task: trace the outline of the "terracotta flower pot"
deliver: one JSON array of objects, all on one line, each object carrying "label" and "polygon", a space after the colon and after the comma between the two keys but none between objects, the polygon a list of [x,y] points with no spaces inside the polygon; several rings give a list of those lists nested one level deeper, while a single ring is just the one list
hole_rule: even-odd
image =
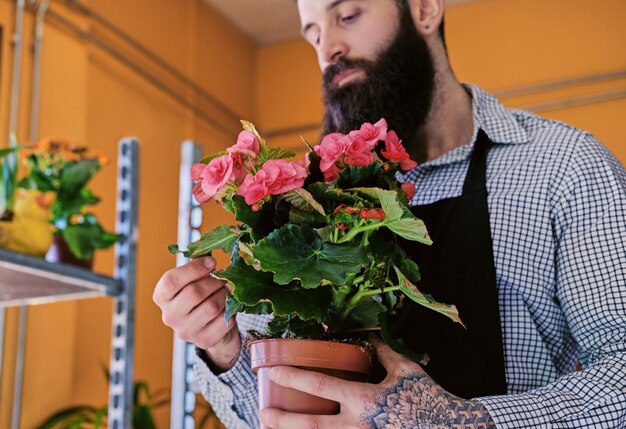
[{"label": "terracotta flower pot", "polygon": [[258,374],[259,409],[270,407],[298,413],[322,415],[328,415],[339,414],[339,403],[280,386],[271,382],[268,375],[269,369],[274,366],[287,365],[320,372],[351,381],[366,381],[371,369],[373,361],[373,355],[369,349],[353,344],[326,341],[295,339],[267,339],[254,342],[249,345],[252,369]]},{"label": "terracotta flower pot", "polygon": [[92,270],[93,264],[93,258],[87,259],[87,260],[76,258],[71,252],[62,235],[58,234],[54,234],[53,241],[45,256],[45,260],[52,263],[72,265],[90,270]]}]

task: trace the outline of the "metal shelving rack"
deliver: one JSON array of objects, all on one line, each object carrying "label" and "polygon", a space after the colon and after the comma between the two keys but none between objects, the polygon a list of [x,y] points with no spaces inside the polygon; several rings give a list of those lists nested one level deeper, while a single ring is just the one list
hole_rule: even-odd
[{"label": "metal shelving rack", "polygon": [[[195,353],[195,346],[174,336],[172,371],[172,383],[170,429],[193,429],[195,424],[193,415],[196,393],[198,389],[193,371],[193,365]],[[191,182],[189,174],[192,165],[201,159],[201,146],[191,141],[184,141],[181,147],[181,157],[179,185],[178,244],[181,249],[185,249],[189,243],[200,237],[199,228],[202,222],[202,210],[192,194]],[[188,260],[181,254],[177,254],[177,266],[185,264]]]},{"label": "metal shelving rack", "polygon": [[[131,428],[132,418],[135,295],[138,193],[139,143],[133,137],[119,141],[118,154],[116,217],[116,231],[124,237],[115,246],[115,268],[113,277],[102,276],[83,269],[70,266],[53,264],[44,260],[0,249],[0,311],[6,307],[19,306],[24,310],[30,305],[101,296],[113,297],[113,309],[108,412],[108,428],[113,429]],[[23,368],[24,318],[20,322],[16,365],[16,377],[13,401],[13,427],[18,428],[21,399],[21,373]],[[0,333],[1,344],[3,329]]]}]

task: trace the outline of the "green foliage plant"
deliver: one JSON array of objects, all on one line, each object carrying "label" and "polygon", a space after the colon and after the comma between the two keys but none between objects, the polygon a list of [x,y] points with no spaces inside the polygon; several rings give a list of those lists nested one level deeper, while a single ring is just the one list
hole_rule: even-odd
[{"label": "green foliage plant", "polygon": [[118,234],[105,231],[98,221],[95,215],[88,211],[88,207],[96,204],[101,200],[87,187],[90,180],[107,162],[106,158],[87,154],[87,147],[77,146],[66,140],[54,139],[43,139],[28,149],[26,158],[27,170],[26,176],[19,182],[19,186],[28,189],[36,189],[45,193],[53,193],[56,197],[51,207],[51,223],[55,228],[55,233],[62,236],[71,252],[76,258],[86,260],[92,258],[96,250],[110,247],[121,238]]},{"label": "green foliage plant", "polygon": [[[274,314],[267,333],[274,337],[323,339],[329,340],[353,337],[364,331],[380,330],[384,340],[397,350],[409,354],[390,334],[387,321],[409,300],[438,312],[458,323],[462,324],[455,306],[438,302],[418,289],[420,269],[403,250],[402,242],[415,241],[427,246],[431,244],[426,225],[409,210],[409,198],[416,189],[411,185],[399,183],[395,177],[399,169],[407,170],[416,166],[393,131],[388,132],[384,118],[375,124],[364,124],[360,129],[344,135],[336,133],[324,137],[319,145],[310,149],[305,161],[286,161],[295,154],[269,147],[250,122],[242,121],[243,129],[235,146],[207,158],[192,167],[191,178],[196,181],[192,192],[200,203],[214,200],[237,218],[237,225],[221,225],[203,235],[182,252],[189,258],[199,258],[218,248],[231,254],[231,263],[228,268],[212,275],[229,283],[231,294],[227,297],[225,315],[226,321],[237,313]],[[176,245],[171,245],[170,253],[180,252]],[[411,355],[416,360],[422,360],[422,355]]]}]

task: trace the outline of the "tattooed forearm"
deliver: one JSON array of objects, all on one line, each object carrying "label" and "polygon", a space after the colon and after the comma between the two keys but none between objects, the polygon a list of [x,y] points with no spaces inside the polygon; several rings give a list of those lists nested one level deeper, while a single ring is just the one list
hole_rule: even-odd
[{"label": "tattooed forearm", "polygon": [[414,373],[400,377],[395,385],[381,392],[377,404],[362,416],[362,422],[366,427],[392,429],[416,428],[423,429],[476,429],[497,428],[485,407],[479,403],[462,399],[448,393],[435,383],[425,373]]}]

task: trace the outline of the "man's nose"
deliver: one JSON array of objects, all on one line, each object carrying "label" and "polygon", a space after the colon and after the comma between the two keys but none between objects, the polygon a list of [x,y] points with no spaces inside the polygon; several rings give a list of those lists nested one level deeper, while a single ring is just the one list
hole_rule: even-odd
[{"label": "man's nose", "polygon": [[320,37],[319,58],[321,68],[324,69],[329,65],[335,64],[342,58],[348,55],[348,46],[344,41],[329,32]]}]

